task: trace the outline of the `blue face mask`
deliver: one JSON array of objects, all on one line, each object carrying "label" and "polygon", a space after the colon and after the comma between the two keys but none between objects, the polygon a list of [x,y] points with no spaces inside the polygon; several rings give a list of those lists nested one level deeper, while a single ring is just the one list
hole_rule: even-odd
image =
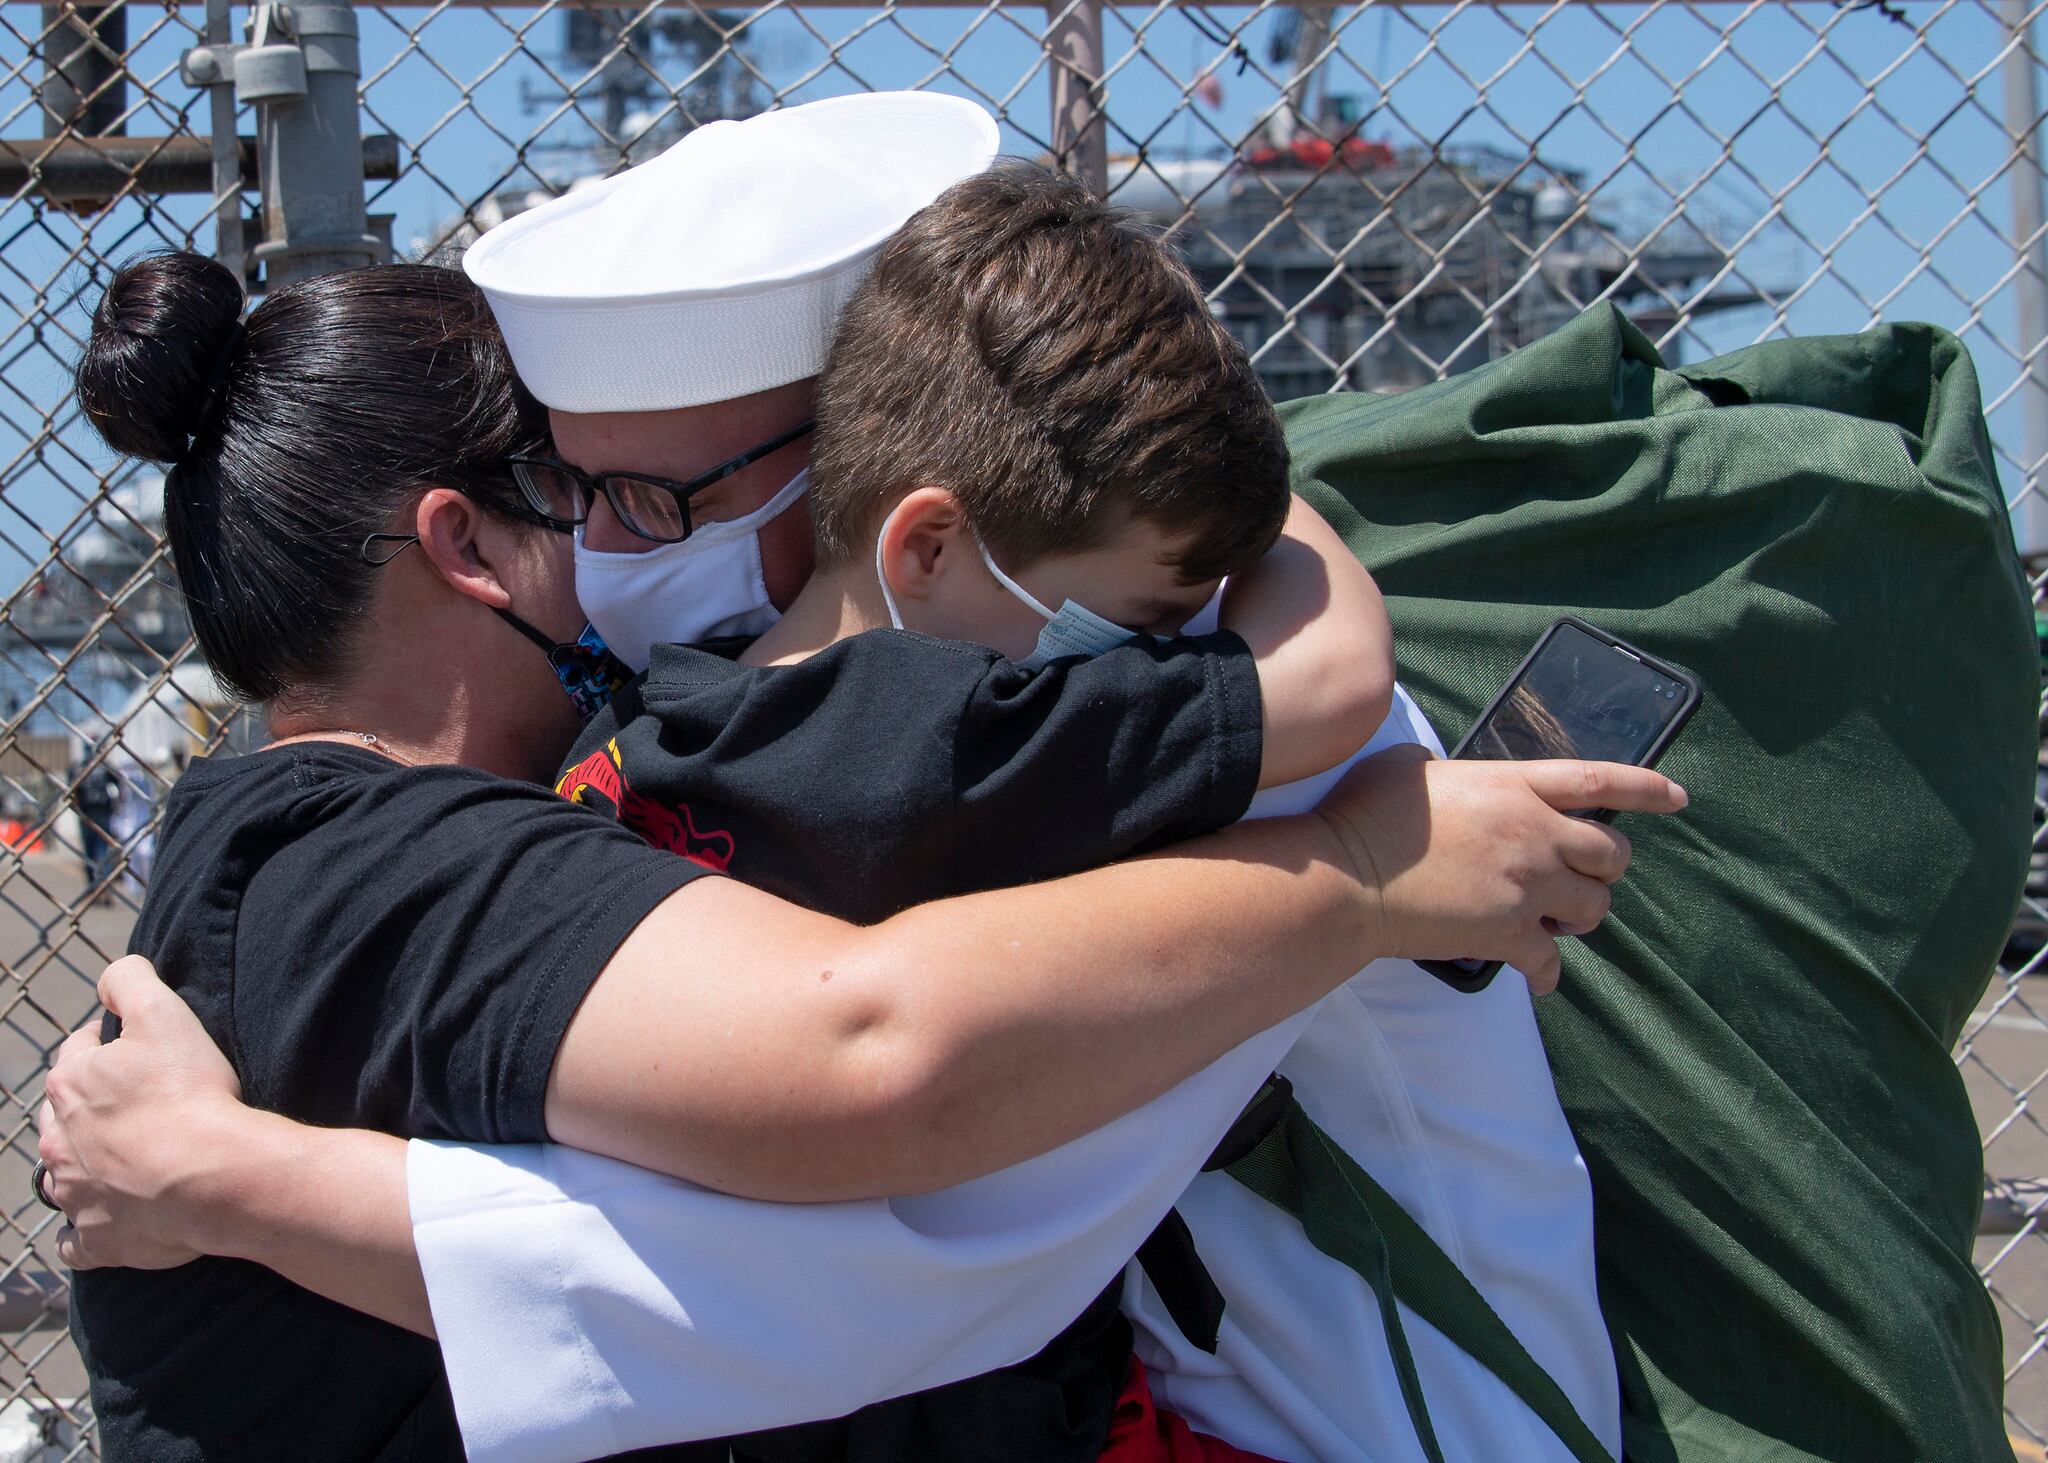
[{"label": "blue face mask", "polygon": [[1046,620],[1032,653],[1017,664],[1034,667],[1058,659],[1072,657],[1093,658],[1136,639],[1162,640],[1166,637],[1144,635],[1112,622],[1068,598],[1055,613],[997,565],[978,534],[974,537],[983,562],[997,582],[1022,603]]},{"label": "blue face mask", "polygon": [[[973,535],[983,562],[1000,585],[1047,621],[1031,654],[1015,662],[1029,668],[1062,658],[1076,657],[1093,658],[1137,638],[1164,641],[1170,637],[1146,636],[1110,621],[1068,598],[1055,613],[1008,575],[995,562],[977,533]],[[905,628],[883,569],[883,542],[889,522],[886,518],[876,544],[876,574],[893,628]]]},{"label": "blue face mask", "polygon": [[[1130,630],[1107,620],[1070,599],[1063,602],[1061,609],[1049,616],[1032,652],[1019,663],[1033,666],[1068,657],[1093,658],[1140,637]],[[1043,610],[1035,602],[1032,608]]]}]

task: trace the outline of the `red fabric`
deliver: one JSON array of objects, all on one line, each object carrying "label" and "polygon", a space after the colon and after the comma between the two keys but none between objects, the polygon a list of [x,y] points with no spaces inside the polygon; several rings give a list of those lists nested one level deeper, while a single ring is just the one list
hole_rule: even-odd
[{"label": "red fabric", "polygon": [[1275,1463],[1262,1455],[1246,1452],[1216,1438],[1194,1432],[1179,1416],[1156,1407],[1142,1363],[1134,1355],[1124,1389],[1119,1397],[1101,1463]]}]

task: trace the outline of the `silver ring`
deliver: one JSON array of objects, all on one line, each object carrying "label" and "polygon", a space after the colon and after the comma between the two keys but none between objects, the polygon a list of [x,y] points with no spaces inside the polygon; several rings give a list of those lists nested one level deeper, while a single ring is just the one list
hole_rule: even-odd
[{"label": "silver ring", "polygon": [[31,1185],[35,1198],[45,1207],[55,1212],[64,1213],[62,1206],[50,1198],[44,1187],[44,1181],[48,1174],[49,1167],[46,1161],[39,1158],[35,1164],[31,1176]]}]

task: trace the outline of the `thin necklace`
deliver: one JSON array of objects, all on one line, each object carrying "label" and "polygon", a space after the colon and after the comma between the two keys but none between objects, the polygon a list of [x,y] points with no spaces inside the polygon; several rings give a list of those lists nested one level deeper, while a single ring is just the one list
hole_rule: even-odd
[{"label": "thin necklace", "polygon": [[339,737],[351,737],[360,741],[364,746],[405,765],[415,767],[419,765],[414,759],[401,753],[374,733],[347,729],[336,729],[295,734],[290,737],[278,739],[269,745],[276,747],[316,739],[331,739]]}]

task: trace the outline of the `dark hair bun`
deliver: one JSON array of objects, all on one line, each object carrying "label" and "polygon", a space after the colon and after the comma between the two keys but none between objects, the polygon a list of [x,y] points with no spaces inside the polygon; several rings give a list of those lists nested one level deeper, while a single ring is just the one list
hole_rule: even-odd
[{"label": "dark hair bun", "polygon": [[184,453],[189,436],[198,428],[214,366],[235,335],[243,304],[243,291],[232,273],[217,262],[192,252],[149,255],[131,262],[117,273],[94,313],[91,336],[76,373],[78,396],[88,417],[108,445],[123,453],[156,461],[172,461]]}]

